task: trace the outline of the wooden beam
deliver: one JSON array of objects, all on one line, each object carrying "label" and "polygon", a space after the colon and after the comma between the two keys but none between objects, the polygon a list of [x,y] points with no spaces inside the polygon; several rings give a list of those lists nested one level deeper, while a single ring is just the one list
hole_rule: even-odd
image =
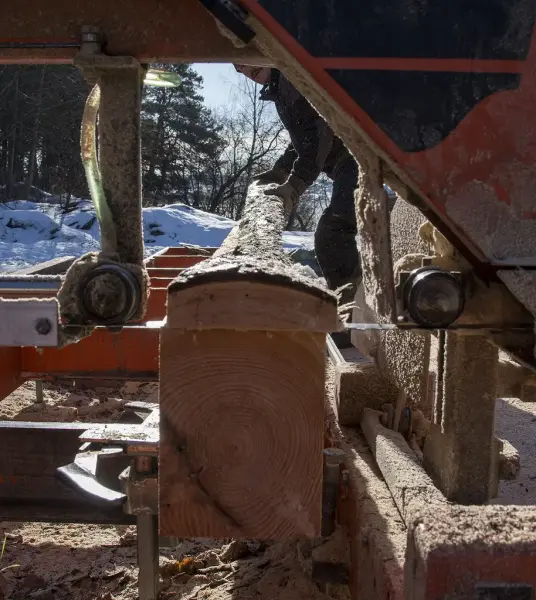
[{"label": "wooden beam", "polygon": [[282,203],[277,197],[265,195],[261,187],[253,185],[249,190],[244,218],[213,257],[185,271],[168,288],[167,323],[161,334],[160,385],[161,429],[160,464],[160,534],[182,537],[217,537],[283,539],[298,536],[314,537],[320,534],[324,408],[325,334],[337,328],[336,298],[315,280],[304,276],[283,251],[280,234],[284,224]]},{"label": "wooden beam", "polygon": [[482,335],[462,335],[447,331],[442,356],[442,383],[437,387],[434,402],[433,420],[424,445],[424,466],[436,485],[450,501],[462,504],[485,504],[492,498],[498,452],[494,436],[494,419],[497,394],[498,350]]}]

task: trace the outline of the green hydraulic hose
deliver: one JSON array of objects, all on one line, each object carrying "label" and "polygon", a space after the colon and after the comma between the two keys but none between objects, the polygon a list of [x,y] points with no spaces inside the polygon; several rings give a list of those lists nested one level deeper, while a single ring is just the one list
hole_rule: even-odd
[{"label": "green hydraulic hose", "polygon": [[81,150],[82,160],[91,197],[99,224],[101,236],[101,249],[104,254],[117,254],[117,237],[115,223],[104,192],[97,156],[97,142],[96,127],[101,95],[98,83],[91,91],[86,102],[82,119],[81,136]]},{"label": "green hydraulic hose", "polygon": [[[101,95],[98,83],[91,91],[86,102],[82,119],[81,138],[81,150],[82,160],[91,197],[99,224],[101,235],[101,249],[103,253],[117,253],[117,237],[115,223],[104,193],[97,155],[97,138],[96,129]],[[179,87],[181,80],[180,76],[176,73],[155,69],[151,69],[145,75],[145,84],[158,87]]]}]

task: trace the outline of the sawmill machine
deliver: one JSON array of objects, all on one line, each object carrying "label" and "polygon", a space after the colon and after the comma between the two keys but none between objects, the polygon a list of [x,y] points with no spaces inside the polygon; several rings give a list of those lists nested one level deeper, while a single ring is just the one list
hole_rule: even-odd
[{"label": "sawmill machine", "polygon": [[[382,277],[384,305],[379,320],[396,324],[412,323],[422,327],[468,324],[490,330],[489,336],[527,368],[534,368],[533,335],[529,327],[534,310],[534,287],[536,203],[533,199],[532,62],[533,7],[529,0],[436,6],[404,5],[349,0],[342,2],[262,0],[182,2],[143,7],[125,2],[126,15],[119,6],[113,10],[97,5],[93,10],[68,8],[58,1],[58,8],[52,5],[32,15],[33,3],[8,3],[0,40],[0,59],[5,63],[76,62],[91,81],[100,81],[101,97],[100,119],[103,130],[112,104],[106,97],[108,82],[131,98],[132,110],[122,105],[134,129],[139,99],[131,94],[124,74],[135,70],[133,65],[157,61],[240,61],[274,65],[285,73],[316,107],[357,158],[368,177],[389,185],[404,201],[418,210],[433,227],[413,237],[414,247],[403,248],[395,238],[406,236],[398,230],[389,232],[383,216],[375,226],[379,229],[372,237],[362,234],[365,289],[371,276],[367,252],[380,257],[379,244],[390,249],[380,267],[385,270],[408,254],[425,254],[422,248],[444,245],[416,277],[407,275],[415,270],[402,265],[402,275]],[[139,213],[139,165],[134,155],[136,172],[129,176],[122,169],[121,192],[112,191],[112,172],[133,164],[125,150],[108,161],[105,141],[101,149],[102,176],[113,214],[117,195],[126,195],[129,184],[132,201],[121,200],[132,213]],[[120,215],[114,214],[117,239],[114,249],[120,263],[139,263],[141,243],[139,227],[125,232]],[[429,285],[432,293],[441,291],[445,315],[427,316],[414,302]],[[177,25],[178,14],[186,15],[193,26]]]},{"label": "sawmill machine", "polygon": [[[415,457],[451,509],[446,524],[477,518],[460,506],[487,504],[496,493],[503,454],[494,433],[495,400],[502,393],[532,399],[536,392],[534,319],[536,312],[536,45],[533,34],[536,9],[533,0],[443,0],[434,3],[364,0],[128,0],[70,3],[62,0],[9,2],[3,6],[0,34],[0,63],[75,63],[93,89],[85,111],[82,154],[101,229],[102,249],[76,260],[60,283],[59,314],[37,319],[31,333],[19,313],[1,346],[37,346],[51,331],[65,356],[83,343],[95,327],[132,334],[148,314],[151,283],[143,258],[141,209],[140,110],[142,85],[150,63],[227,62],[277,67],[326,120],[360,164],[356,206],[363,272],[351,321],[337,324],[327,313],[333,295],[270,269],[261,277],[248,257],[207,259],[210,266],[178,279],[167,288],[167,318],[160,343],[161,408],[167,416],[158,436],[151,437],[151,461],[159,454],[160,518],[170,536],[260,537],[259,528],[238,526],[236,514],[202,488],[192,490],[185,504],[174,504],[173,496],[191,488],[178,488],[180,458],[190,450],[171,424],[193,422],[185,400],[176,412],[171,395],[181,382],[163,384],[164,378],[184,377],[184,396],[198,399],[188,373],[170,354],[184,351],[186,367],[220,364],[216,348],[235,340],[232,352],[247,364],[259,329],[279,332],[261,343],[301,344],[286,362],[292,362],[307,345],[312,357],[318,335],[344,327],[352,331],[352,342],[369,363],[366,372],[357,364],[352,410],[345,412],[341,397],[334,428],[361,426],[387,483],[397,475],[381,466],[381,427],[416,443]],[[416,567],[404,589],[406,600],[532,598],[534,573],[526,563],[516,576],[496,557],[477,568],[477,554],[455,554],[459,563],[415,559],[425,546],[416,542],[428,517],[417,517],[407,508],[408,494],[397,495],[398,484],[388,484],[399,512],[385,519],[406,521],[409,533],[407,563]],[[500,589],[491,587],[451,590],[447,585],[464,560],[475,573],[495,573]],[[293,318],[283,309],[294,302],[260,302],[256,285],[270,281],[277,290],[297,285]],[[316,491],[305,501],[310,479],[297,477],[286,482],[296,495],[280,493],[277,500],[291,506],[318,506]],[[272,538],[284,530],[313,537],[320,533],[317,521],[309,528],[278,506]],[[240,290],[242,302],[224,304],[231,290],[223,285],[224,273]],[[216,314],[203,302],[220,294],[225,309]],[[443,593],[430,582],[430,572],[442,569]],[[402,598],[388,589],[357,598]],[[338,472],[341,462],[329,456],[323,474]],[[353,560],[375,544],[360,538]],[[357,479],[350,480],[361,507],[372,492],[356,492]],[[239,449],[223,445],[237,465],[242,465]],[[323,361],[316,382],[315,393],[323,394]],[[0,306],[5,316],[18,310],[14,302]],[[378,411],[383,425],[371,426],[371,410]],[[501,539],[503,558],[514,537]],[[398,196],[390,212],[387,187]],[[248,343],[239,342],[249,329],[256,332]],[[103,443],[103,437],[86,435],[82,440]],[[182,515],[188,515],[193,522],[177,527]],[[204,291],[210,276],[217,292]],[[294,328],[308,335],[284,337]],[[224,342],[213,332],[230,330]],[[253,202],[252,214],[262,216],[262,209]],[[246,448],[260,460],[261,449]],[[210,476],[200,468],[193,479]],[[153,541],[156,536],[153,521],[148,525]],[[360,572],[375,571],[367,562]],[[271,346],[265,356],[279,355]]]}]

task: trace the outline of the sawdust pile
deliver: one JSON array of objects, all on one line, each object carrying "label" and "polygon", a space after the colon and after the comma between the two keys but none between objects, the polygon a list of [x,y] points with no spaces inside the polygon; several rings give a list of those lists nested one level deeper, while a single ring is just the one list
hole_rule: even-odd
[{"label": "sawdust pile", "polygon": [[[35,523],[0,523],[0,539],[6,536],[5,552],[0,561],[0,600],[137,600],[136,527]],[[309,600],[348,599],[348,589],[342,586],[331,590],[329,596],[321,592],[310,576],[312,544],[307,542],[291,544],[203,540],[184,540],[176,546],[160,549],[161,598],[168,600],[245,600],[254,598],[261,600]],[[25,384],[0,404],[0,420],[113,422],[118,420],[126,403],[135,400],[157,402],[158,385],[129,382],[121,388],[76,389],[70,386],[45,386],[45,403],[35,404],[35,384]]]},{"label": "sawdust pile", "polygon": [[[7,529],[6,551],[3,558],[7,568],[0,575],[0,598],[9,600],[136,600],[137,594],[136,536],[135,527],[39,524],[11,524]],[[323,594],[311,580],[309,574],[310,552],[296,545],[228,541],[224,543],[187,540],[173,548],[160,550],[161,600],[223,600],[255,598],[267,600],[327,600],[333,597]]]}]

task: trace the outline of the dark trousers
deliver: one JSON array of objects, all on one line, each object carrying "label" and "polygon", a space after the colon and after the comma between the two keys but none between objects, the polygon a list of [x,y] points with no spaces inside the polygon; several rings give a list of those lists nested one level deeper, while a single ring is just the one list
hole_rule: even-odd
[{"label": "dark trousers", "polygon": [[[356,282],[361,275],[360,257],[356,242],[357,227],[354,194],[357,186],[358,166],[354,159],[350,157],[335,167],[332,173],[327,173],[333,180],[333,190],[330,204],[323,213],[319,221],[315,234],[315,251],[319,265],[327,282],[329,288],[333,290],[349,282]],[[356,285],[343,294],[343,302],[353,301]]]}]

